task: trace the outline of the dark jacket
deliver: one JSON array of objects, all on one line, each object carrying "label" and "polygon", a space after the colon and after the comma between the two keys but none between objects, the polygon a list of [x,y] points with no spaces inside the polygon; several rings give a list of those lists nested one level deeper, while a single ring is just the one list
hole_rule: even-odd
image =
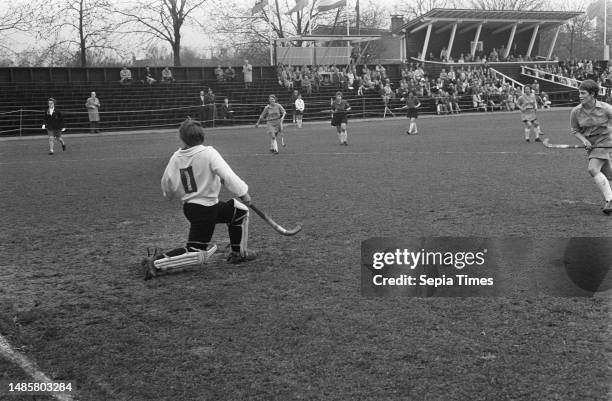
[{"label": "dark jacket", "polygon": [[60,130],[64,128],[64,122],[62,114],[55,108],[53,114],[49,115],[49,110],[47,109],[44,116],[44,124],[47,129]]}]

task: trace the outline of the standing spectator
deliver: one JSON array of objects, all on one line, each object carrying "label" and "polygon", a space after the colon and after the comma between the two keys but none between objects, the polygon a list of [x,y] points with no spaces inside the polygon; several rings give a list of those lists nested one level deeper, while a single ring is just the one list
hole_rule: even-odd
[{"label": "standing spectator", "polygon": [[235,78],[235,71],[232,66],[228,66],[228,67],[225,71],[224,75],[227,82],[233,82]]},{"label": "standing spectator", "polygon": [[172,71],[166,66],[162,71],[162,83],[172,83],[175,81],[173,77]]},{"label": "standing spectator", "polygon": [[303,113],[305,108],[305,104],[302,98],[302,95],[298,93],[298,96],[294,103],[297,124],[298,128],[302,128],[303,117]]},{"label": "standing spectator", "polygon": [[200,116],[200,121],[203,125],[204,124],[206,119],[206,100],[205,93],[202,89],[199,94],[199,103],[200,108],[199,112]]},{"label": "standing spectator", "polygon": [[223,104],[221,105],[220,112],[219,114],[223,124],[226,125],[231,125],[233,121],[233,114],[234,112],[230,103],[229,104],[229,99],[225,96]]},{"label": "standing spectator", "polygon": [[245,59],[243,67],[243,76],[244,78],[245,88],[249,88],[251,86],[253,78],[252,77],[252,65],[250,65],[247,59]]},{"label": "standing spectator", "polygon": [[120,81],[118,81],[122,84],[127,84],[132,82],[132,75],[130,70],[125,66],[124,65],[122,69],[120,72]]},{"label": "standing spectator", "polygon": [[216,117],[215,96],[213,92],[212,88],[209,88],[207,93],[205,96],[206,122],[210,122],[211,123],[209,124],[214,126],[214,121]]},{"label": "standing spectator", "polygon": [[296,100],[300,97],[298,90],[294,90],[290,100],[290,105],[292,116],[292,123],[296,125],[297,120],[296,119],[296,103],[295,105]]},{"label": "standing spectator", "polygon": [[96,92],[91,92],[90,96],[87,100],[85,105],[88,110],[88,116],[90,123],[90,131],[93,133],[98,133],[99,131],[98,125],[100,120],[100,118],[98,110],[100,106],[99,100],[96,96]]},{"label": "standing spectator", "polygon": [[48,109],[45,113],[44,120],[42,127],[43,130],[47,130],[49,145],[49,155],[54,155],[54,141],[58,140],[61,144],[63,152],[66,150],[66,146],[61,134],[65,131],[64,121],[62,114],[55,108],[56,102],[54,98],[48,98]]},{"label": "standing spectator", "polygon": [[217,81],[217,82],[221,83],[224,82],[225,78],[224,72],[220,64],[214,71]]}]

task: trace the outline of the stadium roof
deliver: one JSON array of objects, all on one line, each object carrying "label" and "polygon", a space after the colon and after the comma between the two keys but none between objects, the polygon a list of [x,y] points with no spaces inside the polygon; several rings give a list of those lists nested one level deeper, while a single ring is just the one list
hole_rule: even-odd
[{"label": "stadium roof", "polygon": [[458,23],[484,23],[493,26],[502,26],[508,24],[527,24],[531,25],[536,24],[548,28],[559,25],[570,19],[583,14],[583,12],[565,11],[527,11],[505,10],[481,10],[459,9],[447,9],[435,8],[415,19],[410,21],[396,29],[394,33],[406,32],[413,33],[428,25],[433,24],[440,26]]}]

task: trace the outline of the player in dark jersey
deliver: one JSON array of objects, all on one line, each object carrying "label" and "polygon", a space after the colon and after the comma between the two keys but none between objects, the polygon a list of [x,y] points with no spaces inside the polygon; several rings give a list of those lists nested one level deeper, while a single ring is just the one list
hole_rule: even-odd
[{"label": "player in dark jersey", "polygon": [[265,107],[256,124],[256,128],[258,128],[261,121],[265,120],[267,124],[267,132],[271,138],[270,153],[278,154],[277,136],[280,135],[282,146],[285,146],[283,134],[283,121],[286,115],[286,112],[282,105],[278,103],[275,95],[269,95],[269,104]]},{"label": "player in dark jersey", "polygon": [[49,149],[49,155],[54,155],[54,141],[57,140],[61,145],[64,152],[66,147],[62,134],[65,130],[63,117],[61,112],[56,109],[56,102],[54,98],[48,98],[48,108],[44,116],[44,121],[42,127],[42,129],[46,130],[48,135]]},{"label": "player in dark jersey", "polygon": [[401,98],[400,101],[405,101],[405,105],[404,107],[407,111],[407,116],[410,120],[409,130],[405,133],[409,135],[414,134],[418,134],[418,128],[416,122],[418,115],[417,108],[421,105],[417,97],[415,96],[413,91],[410,91],[406,98]]},{"label": "player in dark jersey", "polygon": [[336,94],[336,98],[331,100],[332,121],[331,124],[336,127],[340,144],[347,146],[348,144],[347,121],[347,115],[351,108],[348,102],[342,98],[342,92],[338,91]]}]

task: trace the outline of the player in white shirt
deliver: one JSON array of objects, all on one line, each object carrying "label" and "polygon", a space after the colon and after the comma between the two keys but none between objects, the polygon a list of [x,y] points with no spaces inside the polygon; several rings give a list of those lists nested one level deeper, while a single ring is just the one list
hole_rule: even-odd
[{"label": "player in white shirt", "polygon": [[301,94],[296,95],[298,96],[296,100],[295,101],[295,107],[296,119],[298,127],[298,128],[302,128],[303,118],[303,113],[305,109],[305,104],[302,98]]},{"label": "player in white shirt", "polygon": [[[179,198],[183,204],[183,212],[190,224],[189,236],[186,246],[163,253],[154,252],[154,255],[143,260],[145,279],[150,279],[160,272],[205,264],[216,250],[216,245],[210,245],[216,224],[227,224],[231,249],[227,260],[232,263],[238,263],[255,259],[257,254],[247,249],[249,211],[248,206],[251,200],[246,183],[236,175],[220,154],[211,146],[204,146],[204,131],[199,122],[189,119],[180,124],[179,134],[184,146],[173,154],[163,174],[161,186],[164,197],[171,199]],[[240,199],[233,199],[226,202],[220,201],[218,197],[222,185]]]},{"label": "player in white shirt", "polygon": [[280,135],[282,147],[285,146],[283,134],[283,121],[286,115],[286,112],[282,105],[276,102],[277,100],[275,95],[269,95],[269,104],[266,105],[256,124],[256,128],[258,128],[261,121],[265,120],[267,124],[267,132],[271,138],[270,153],[278,154],[277,136]]}]

